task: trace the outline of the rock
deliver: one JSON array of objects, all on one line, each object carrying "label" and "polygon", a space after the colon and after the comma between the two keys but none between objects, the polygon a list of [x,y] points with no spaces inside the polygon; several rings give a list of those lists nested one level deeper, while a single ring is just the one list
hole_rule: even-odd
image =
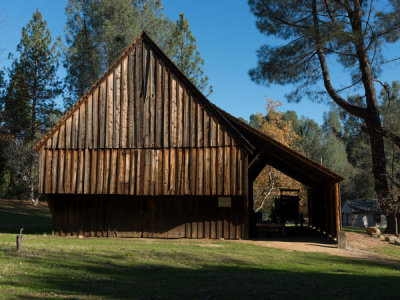
[{"label": "rock", "polygon": [[374,238],[380,238],[380,234],[372,233],[370,236]]},{"label": "rock", "polygon": [[83,235],[79,235],[78,238],[79,239],[83,239],[84,238]]},{"label": "rock", "polygon": [[388,236],[384,239],[390,243],[395,243],[395,240],[398,239],[394,236]]},{"label": "rock", "polygon": [[400,238],[396,238],[394,242],[396,245],[400,245]]},{"label": "rock", "polygon": [[371,237],[373,235],[371,234],[376,234],[380,236],[381,232],[380,229],[379,229],[375,227],[367,227],[366,229],[367,235],[368,233]]}]

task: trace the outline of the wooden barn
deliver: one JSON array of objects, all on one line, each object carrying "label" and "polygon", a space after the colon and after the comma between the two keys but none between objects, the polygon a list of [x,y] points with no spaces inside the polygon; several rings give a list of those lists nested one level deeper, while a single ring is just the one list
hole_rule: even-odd
[{"label": "wooden barn", "polygon": [[35,147],[40,153],[40,191],[47,199],[53,218],[53,229],[56,234],[65,235],[150,237],[169,238],[208,238],[247,239],[255,227],[252,206],[252,188],[254,180],[267,163],[308,186],[309,221],[313,226],[334,236],[340,228],[340,196],[339,183],[343,178],[256,130],[209,102],[206,98],[181,72],[146,34],[142,33],[87,92],[43,138]]}]

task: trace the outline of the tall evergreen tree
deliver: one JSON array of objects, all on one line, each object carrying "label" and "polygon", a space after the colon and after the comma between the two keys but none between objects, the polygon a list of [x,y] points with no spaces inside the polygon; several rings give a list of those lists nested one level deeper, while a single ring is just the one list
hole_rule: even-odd
[{"label": "tall evergreen tree", "polygon": [[184,68],[183,72],[204,92],[208,86],[208,79],[203,73],[202,67],[204,63],[196,47],[196,42],[189,29],[187,20],[182,18],[176,23],[169,19],[164,13],[164,9],[160,0],[69,0],[66,9],[67,18],[66,33],[67,46],[64,52],[65,56],[65,66],[68,75],[65,80],[68,92],[65,103],[66,110],[73,105],[97,79],[144,29],[173,61]]},{"label": "tall evergreen tree", "polygon": [[[381,45],[397,41],[400,37],[400,0],[392,0],[383,8],[373,1],[353,0],[339,0],[281,1],[249,0],[250,9],[256,16],[258,29],[267,35],[272,35],[285,41],[284,45],[275,47],[263,46],[258,53],[258,66],[250,72],[251,79],[261,84],[276,83],[280,84],[297,83],[299,87],[290,95],[292,100],[299,100],[306,95],[315,98],[320,95],[314,88],[322,80],[326,93],[330,99],[349,114],[359,118],[365,126],[370,142],[370,155],[372,162],[375,189],[380,207],[388,218],[388,232],[394,232],[394,209],[397,196],[390,188],[388,177],[384,138],[386,133],[382,126],[381,118],[375,86],[384,60]],[[364,106],[353,105],[341,96],[342,89],[335,88],[330,76],[330,70],[327,61],[329,56],[336,56],[337,60],[351,75],[352,80],[346,88],[355,87],[362,89],[365,94],[362,98]],[[392,139],[400,141],[400,137],[392,133]]]},{"label": "tall evergreen tree", "polygon": [[39,137],[45,132],[54,120],[53,118],[56,111],[54,99],[61,93],[60,83],[57,77],[58,58],[57,45],[53,42],[46,23],[42,18],[41,13],[37,10],[28,24],[22,30],[22,36],[17,48],[20,57],[15,58],[9,71],[9,83],[4,102],[6,115],[4,119],[6,126],[11,134],[14,135],[17,143],[23,142],[26,146],[27,150],[26,155],[26,164],[25,168],[28,170],[27,181],[29,188],[29,199],[35,204],[37,204],[37,199],[34,194],[36,168],[36,163],[35,154],[33,150],[34,145]]},{"label": "tall evergreen tree", "polygon": [[189,24],[183,13],[180,13],[180,19],[176,23],[176,28],[172,36],[172,41],[177,42],[176,53],[172,58],[175,62],[178,68],[202,91],[206,91],[207,95],[210,95],[212,92],[212,86],[208,86],[208,77],[204,75],[204,71],[201,69],[204,64],[204,60],[200,57],[200,53],[197,49],[196,40],[192,34],[189,28]]},{"label": "tall evergreen tree", "polygon": [[100,75],[102,71],[101,60],[98,43],[96,39],[97,18],[95,17],[96,11],[93,0],[69,0],[66,7],[67,22],[66,25],[66,39],[67,47],[64,51],[64,67],[67,72],[65,79],[65,83],[67,92],[64,96],[64,105],[67,110],[73,105],[95,81]]}]

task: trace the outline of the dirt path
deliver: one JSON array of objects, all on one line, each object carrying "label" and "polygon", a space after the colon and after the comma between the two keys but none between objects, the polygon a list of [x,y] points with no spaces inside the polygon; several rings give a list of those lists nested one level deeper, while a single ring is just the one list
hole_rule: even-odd
[{"label": "dirt path", "polygon": [[348,249],[339,249],[336,244],[329,241],[325,238],[312,238],[306,241],[296,238],[289,238],[278,240],[241,240],[236,242],[251,244],[259,246],[270,247],[287,250],[288,251],[295,251],[319,253],[324,253],[332,255],[364,260],[385,264],[400,266],[400,260],[374,252],[375,250],[383,245],[387,245],[387,242],[382,240],[369,237],[365,235],[354,233],[347,233]]}]

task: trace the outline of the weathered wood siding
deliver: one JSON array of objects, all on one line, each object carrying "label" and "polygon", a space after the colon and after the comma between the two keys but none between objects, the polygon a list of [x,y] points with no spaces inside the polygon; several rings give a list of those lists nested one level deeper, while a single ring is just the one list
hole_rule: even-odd
[{"label": "weathered wood siding", "polygon": [[144,42],[140,41],[114,69],[87,97],[63,122],[61,126],[55,131],[47,142],[46,149],[91,149],[147,148],[202,147],[233,146],[235,142],[210,111],[206,110],[204,106],[167,66],[158,58],[156,53],[148,48]]},{"label": "weathered wood siding", "polygon": [[90,195],[47,195],[48,203],[53,215],[53,231],[59,235],[82,235],[87,236],[110,237],[115,236],[124,237],[171,238],[208,238],[241,239],[247,237],[246,215],[242,213],[247,209],[245,197],[232,197],[231,208],[218,207],[218,197],[193,197],[189,196],[183,197],[168,196],[164,197],[131,197],[120,195],[109,196],[103,195],[94,196]]},{"label": "weathered wood siding", "polygon": [[242,150],[233,146],[228,147],[196,148],[129,149],[90,149],[64,150],[42,149],[41,154],[40,191],[45,194],[119,194],[132,195],[243,195],[246,176],[244,174],[246,158]]},{"label": "weathered wood siding", "polygon": [[139,40],[135,45],[92,90],[84,101],[67,114],[60,127],[55,131],[41,148],[40,175],[40,192],[47,194],[115,194],[138,195],[243,195],[246,170],[244,166],[248,153],[238,146],[231,134],[222,126],[211,110],[207,109],[202,103],[162,59],[155,50],[150,49],[145,40]]}]

